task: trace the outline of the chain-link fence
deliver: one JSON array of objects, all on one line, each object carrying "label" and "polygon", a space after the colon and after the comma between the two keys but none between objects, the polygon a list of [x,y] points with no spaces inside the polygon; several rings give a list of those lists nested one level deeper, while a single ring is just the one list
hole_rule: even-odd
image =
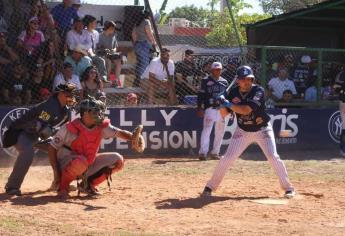
[{"label": "chain-link fence", "polygon": [[127,6],[119,0],[116,6],[108,6],[85,4],[72,0],[54,3],[43,1],[0,0],[0,68],[1,104],[19,106],[38,103],[51,95],[58,84],[70,81],[78,85],[81,97],[106,95],[108,106],[179,105],[196,106],[197,94],[201,80],[211,73],[210,67],[213,61],[220,61],[223,65],[222,77],[231,82],[234,78],[237,66],[248,63],[253,69],[256,76],[256,81],[267,89],[267,103],[268,107],[279,106],[300,106],[316,104],[320,105],[324,101],[334,100],[336,96],[332,89],[336,75],[343,67],[345,50],[337,50],[248,46],[241,48],[213,47],[207,40],[207,35],[213,30],[208,27],[201,27],[183,18],[172,18],[165,24],[156,24],[159,20],[156,15],[141,11],[145,8],[141,6]]}]

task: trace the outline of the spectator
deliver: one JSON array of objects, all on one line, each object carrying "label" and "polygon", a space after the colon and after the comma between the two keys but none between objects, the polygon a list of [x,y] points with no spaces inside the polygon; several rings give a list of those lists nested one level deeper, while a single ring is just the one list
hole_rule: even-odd
[{"label": "spectator", "polygon": [[40,92],[39,90],[40,97],[40,101],[44,101],[48,99],[51,95],[51,92],[46,88],[41,88]]},{"label": "spectator", "polygon": [[176,63],[175,75],[176,81],[176,89],[177,93],[179,96],[179,100],[180,104],[182,104],[186,95],[196,95],[197,93],[199,79],[197,78],[202,76],[202,72],[198,69],[194,61],[194,52],[189,49],[185,51],[185,55],[183,60]]},{"label": "spectator", "polygon": [[53,86],[53,90],[60,84],[65,84],[68,82],[69,82],[76,85],[77,89],[77,90],[81,90],[82,88],[79,77],[75,74],[73,74],[73,67],[71,63],[67,62],[66,61],[63,65],[63,68],[62,73],[57,74],[55,78],[54,79]]},{"label": "spectator", "polygon": [[140,15],[136,21],[135,27],[133,29],[131,34],[137,61],[136,68],[136,74],[137,78],[134,85],[138,87],[140,79],[145,71],[147,67],[150,63],[150,53],[151,55],[150,49],[156,51],[157,44],[154,36],[151,24],[149,19],[150,13],[147,11],[143,11]]},{"label": "spectator", "polygon": [[109,82],[107,78],[107,73],[105,61],[102,57],[96,55],[95,52],[97,48],[97,44],[99,43],[99,34],[97,30],[96,29],[97,25],[97,21],[96,18],[90,15],[86,15],[84,18],[84,23],[86,27],[86,31],[89,35],[90,40],[91,38],[91,47],[84,48],[87,50],[89,56],[98,69],[99,72],[101,76],[101,79],[105,82]]},{"label": "spectator", "polygon": [[37,61],[37,64],[41,64],[43,68],[44,74],[44,80],[50,85],[49,88],[51,87],[54,76],[55,77],[58,68],[61,68],[61,64],[62,64],[60,55],[53,40],[49,39],[43,45],[41,49],[40,55]]},{"label": "spectator", "polygon": [[25,87],[26,85],[26,81],[25,70],[23,65],[19,63],[15,63],[13,66],[13,71],[5,77],[2,87],[2,93],[4,102],[7,104],[18,106],[27,104],[27,101],[29,101],[29,95]]},{"label": "spectator", "polygon": [[207,76],[211,75],[212,70],[211,67],[213,63],[214,61],[215,63],[215,59],[211,58],[209,58],[202,66],[202,70],[204,77],[209,77]]},{"label": "spectator", "polygon": [[87,53],[85,49],[83,49],[81,45],[77,45],[76,47],[72,49],[72,51],[71,55],[70,55],[65,58],[65,62],[69,62],[73,67],[73,73],[79,77],[83,74],[86,68],[92,65],[92,61],[87,55]]},{"label": "spectator", "polygon": [[83,93],[82,94],[83,98],[86,98],[89,94],[89,96],[96,97],[96,96],[99,92],[103,92],[103,84],[100,78],[97,68],[95,66],[91,66],[86,69],[81,78],[81,85]]},{"label": "spectator", "polygon": [[9,21],[6,22],[10,23],[11,22],[9,29],[8,27],[9,35],[9,42],[15,42],[18,37],[18,36],[25,28],[29,19],[30,19],[30,14],[31,6],[28,2],[28,1],[15,0],[11,2],[13,3],[12,8],[13,10]]},{"label": "spectator", "polygon": [[73,28],[69,31],[68,32],[66,38],[66,43],[69,49],[73,49],[74,48],[78,45],[82,45],[85,49],[90,48],[92,47],[92,43],[91,38],[89,34],[85,29],[84,31],[84,24],[82,19],[80,18],[75,18],[73,24]]},{"label": "spectator", "polygon": [[55,22],[53,17],[50,13],[48,6],[46,4],[42,4],[40,11],[40,13],[38,16],[40,24],[39,25],[39,30],[41,30],[45,35],[47,39],[48,36],[48,32],[46,31],[51,31],[55,29]]},{"label": "spectator", "polygon": [[38,66],[34,66],[31,71],[31,74],[29,80],[27,80],[25,88],[27,90],[28,96],[28,103],[34,104],[42,101],[40,92],[42,88],[48,89],[50,85],[44,80],[44,74],[43,67],[39,65]]},{"label": "spectator", "polygon": [[160,57],[152,60],[149,65],[146,69],[142,77],[143,89],[147,91],[148,101],[149,104],[156,104],[159,102],[155,98],[155,91],[168,91],[168,95],[169,103],[172,104],[176,103],[176,95],[175,86],[173,82],[172,84],[173,77],[175,70],[174,62],[170,59],[169,50],[163,47]]},{"label": "spectator", "polygon": [[35,16],[31,18],[30,18],[28,22],[28,24],[26,30],[21,33],[18,38],[18,44],[19,48],[23,48],[24,49],[27,56],[27,65],[30,66],[36,61],[39,53],[39,49],[42,44],[45,40],[45,38],[42,32],[38,30],[39,25],[39,21],[37,17]]},{"label": "spectator", "polygon": [[[122,66],[121,53],[117,51],[118,44],[117,41],[115,33],[115,29],[116,25],[113,21],[106,21],[104,24],[104,28],[102,33],[101,33],[99,37],[99,41],[97,45],[97,54],[101,56],[105,59],[106,63],[107,74],[108,78],[111,78],[112,65],[115,69],[115,74],[117,81],[120,77],[121,71]],[[109,52],[108,56],[107,56],[105,51]]]},{"label": "spectator", "polygon": [[291,103],[293,99],[293,92],[291,90],[287,89],[288,90],[284,90],[283,93],[282,98],[278,100],[278,102],[285,103]]},{"label": "spectator", "polygon": [[302,55],[300,62],[295,68],[293,74],[293,80],[296,87],[297,92],[303,99],[306,88],[306,80],[310,75],[310,69],[309,65],[312,61],[311,57],[308,55],[304,55],[303,57]]},{"label": "spectator", "polygon": [[18,56],[12,48],[7,45],[7,31],[0,31],[0,76],[8,73],[10,69],[11,64],[19,59]]},{"label": "spectator", "polygon": [[77,10],[77,14],[79,18],[83,18],[85,16],[80,10],[81,5],[81,1],[79,0],[72,0],[72,7],[75,8],[76,12]]},{"label": "spectator", "polygon": [[238,57],[231,57],[228,59],[228,63],[226,67],[222,72],[221,77],[222,77],[227,80],[229,84],[233,81],[234,77],[235,77],[237,68],[240,66],[239,59]]},{"label": "spectator", "polygon": [[126,104],[126,105],[131,106],[136,106],[138,103],[138,99],[136,94],[134,93],[130,93],[127,95]]},{"label": "spectator", "polygon": [[0,9],[0,32],[7,32],[8,28],[8,25],[4,17],[3,16],[3,11],[4,10]]},{"label": "spectator", "polygon": [[316,102],[317,100],[317,89],[315,85],[316,77],[317,76],[311,76],[311,78],[309,78],[306,85],[307,89],[306,88],[304,100],[308,102]]},{"label": "spectator", "polygon": [[95,97],[96,99],[101,101],[106,105],[107,100],[106,97],[106,93],[104,92],[98,92]]},{"label": "spectator", "polygon": [[60,4],[56,5],[51,11],[51,13],[54,19],[55,20],[59,35],[64,39],[66,34],[71,28],[71,23],[74,19],[78,17],[76,9],[72,7],[72,1],[70,0],[62,0],[64,1]]},{"label": "spectator", "polygon": [[268,85],[269,89],[269,97],[270,97],[275,101],[281,100],[283,96],[283,92],[286,90],[291,90],[294,95],[296,95],[297,94],[294,82],[288,79],[288,73],[286,69],[284,68],[280,68],[279,70],[278,77],[273,78],[269,81]]}]

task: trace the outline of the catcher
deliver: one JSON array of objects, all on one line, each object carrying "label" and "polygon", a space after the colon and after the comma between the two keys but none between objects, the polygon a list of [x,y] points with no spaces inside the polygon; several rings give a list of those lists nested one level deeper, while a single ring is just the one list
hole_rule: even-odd
[{"label": "catcher", "polygon": [[115,138],[120,138],[132,142],[132,148],[138,152],[143,152],[145,147],[145,142],[141,134],[142,126],[138,126],[133,133],[112,126],[109,119],[105,119],[104,115],[105,107],[104,103],[91,97],[81,101],[78,110],[81,118],[77,118],[70,122],[62,126],[53,138],[48,151],[49,158],[54,174],[54,178],[51,189],[56,189],[60,198],[65,199],[69,197],[69,185],[73,180],[82,179],[82,182],[78,186],[78,190],[86,193],[90,195],[95,195],[99,194],[97,185],[110,178],[112,173],[119,171],[123,168],[124,164],[123,156],[116,152],[98,153],[99,147],[102,139]]}]

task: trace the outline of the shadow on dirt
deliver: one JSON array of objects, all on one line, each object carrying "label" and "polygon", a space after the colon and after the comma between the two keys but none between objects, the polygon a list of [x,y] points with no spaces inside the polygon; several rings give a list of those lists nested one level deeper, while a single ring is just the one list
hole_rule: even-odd
[{"label": "shadow on dirt", "polygon": [[233,197],[211,196],[207,196],[209,197],[203,197],[191,198],[180,200],[182,199],[168,199],[160,201],[155,202],[156,208],[157,209],[183,209],[185,208],[200,209],[209,204],[219,202],[231,200],[235,201],[248,200],[253,200],[264,199],[268,198],[268,196],[256,197],[249,197],[245,196]]}]

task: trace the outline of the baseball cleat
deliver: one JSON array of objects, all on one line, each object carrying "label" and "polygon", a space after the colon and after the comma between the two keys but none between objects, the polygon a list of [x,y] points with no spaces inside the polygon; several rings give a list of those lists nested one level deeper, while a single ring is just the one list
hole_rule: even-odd
[{"label": "baseball cleat", "polygon": [[22,196],[21,190],[16,188],[6,188],[6,194],[12,196]]},{"label": "baseball cleat", "polygon": [[199,160],[203,161],[207,161],[208,159],[207,154],[199,154]]},{"label": "baseball cleat", "polygon": [[200,195],[202,197],[207,197],[212,196],[212,189],[210,189],[210,188],[206,186],[203,191]]},{"label": "baseball cleat", "polygon": [[285,198],[290,199],[294,198],[296,194],[297,193],[293,190],[288,190],[290,191],[286,191],[284,195]]},{"label": "baseball cleat", "polygon": [[222,156],[218,154],[210,154],[210,158],[213,160],[219,160],[224,156]]}]

